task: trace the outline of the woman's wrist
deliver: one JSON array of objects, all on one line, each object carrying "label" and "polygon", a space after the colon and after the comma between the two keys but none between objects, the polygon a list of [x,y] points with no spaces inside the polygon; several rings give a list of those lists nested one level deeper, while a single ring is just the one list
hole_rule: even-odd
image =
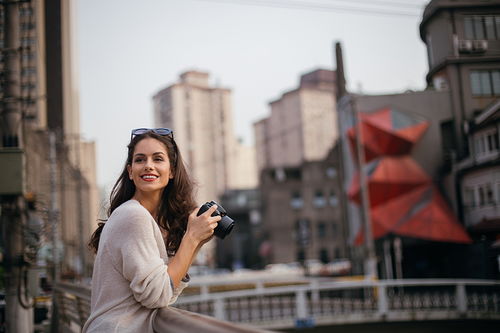
[{"label": "woman's wrist", "polygon": [[186,232],[183,237],[183,241],[190,245],[194,248],[198,248],[198,247],[201,242],[197,240],[194,237],[193,238],[189,232]]}]

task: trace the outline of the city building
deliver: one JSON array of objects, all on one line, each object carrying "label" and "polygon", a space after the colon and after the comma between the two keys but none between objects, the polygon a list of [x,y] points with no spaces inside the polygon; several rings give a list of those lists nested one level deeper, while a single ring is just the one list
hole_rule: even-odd
[{"label": "city building", "polygon": [[427,47],[429,70],[426,77],[428,85],[437,90],[447,91],[450,97],[453,113],[443,126],[449,138],[443,147],[450,158],[448,165],[448,172],[455,195],[452,199],[455,203],[457,213],[476,241],[475,248],[476,254],[483,258],[489,258],[489,263],[476,268],[485,277],[498,277],[500,269],[494,258],[500,258],[500,250],[491,246],[500,236],[500,167],[498,113],[500,109],[500,0],[482,1],[447,1],[433,0],[426,6],[420,26],[420,35]]},{"label": "city building", "polygon": [[[344,102],[338,108],[345,182],[344,187],[346,193],[355,175],[353,171],[358,164],[352,157],[353,146],[349,144],[347,131],[355,126],[354,118],[357,111],[361,118],[373,115],[383,109],[397,110],[405,118],[420,119],[428,125],[420,140],[414,144],[410,156],[425,173],[431,177],[444,199],[438,207],[444,211],[448,205],[453,213],[446,213],[447,218],[456,219],[472,238],[473,244],[466,245],[447,240],[443,236],[439,242],[419,231],[420,236],[397,233],[401,228],[402,220],[390,230],[385,238],[378,236],[375,245],[380,259],[386,257],[385,242],[402,236],[402,277],[469,277],[498,278],[498,249],[492,245],[500,234],[499,222],[498,181],[498,138],[497,114],[499,106],[500,84],[500,1],[461,1],[433,0],[426,6],[420,26],[420,34],[427,47],[429,70],[426,78],[428,87],[425,91],[375,96],[349,95],[350,103]],[[348,201],[346,210],[350,225],[350,239],[352,243],[362,223],[360,206]],[[373,231],[377,234],[376,216],[381,210],[371,205],[370,210]],[[387,261],[379,260],[379,272],[386,271],[382,276],[390,277]],[[434,209],[434,215],[412,221],[424,225],[439,215]],[[423,206],[419,203],[403,217],[406,219],[421,210]],[[393,124],[401,128],[404,122],[393,117]],[[373,172],[374,163],[367,163],[368,175]],[[446,261],[434,255],[438,251],[446,257]],[[443,228],[441,232],[446,236],[449,229]],[[361,259],[365,254],[361,251],[356,256]],[[399,135],[400,140],[412,131]],[[393,254],[398,257],[395,245]],[[440,224],[441,218],[432,224]],[[379,118],[380,124],[386,120]],[[380,198],[370,198],[377,202]],[[377,137],[382,141],[388,138]],[[467,243],[464,235],[463,243]]]},{"label": "city building", "polygon": [[318,69],[301,76],[299,87],[285,93],[278,99],[270,103],[271,112],[270,116],[259,121],[254,124],[258,171],[268,168],[285,167],[295,167],[304,162],[321,160],[325,158],[334,144],[337,137],[335,86],[335,72],[330,70]]},{"label": "city building", "polygon": [[229,217],[233,219],[235,224],[230,234],[223,239],[217,239],[216,255],[217,267],[235,270],[243,268],[252,269],[264,267],[264,260],[260,257],[259,250],[263,240],[263,234],[261,216],[261,201],[258,189],[248,189],[246,190],[228,190],[222,195],[220,203],[227,213]]},{"label": "city building", "polygon": [[156,127],[166,127],[174,129],[174,136],[189,169],[199,187],[197,198],[199,203],[218,199],[226,190],[255,188],[257,184],[257,175],[255,169],[255,148],[242,145],[236,138],[234,132],[231,93],[230,89],[211,86],[209,82],[209,73],[197,71],[188,71],[180,75],[180,81],[159,91],[153,96],[154,110],[154,122]]},{"label": "city building", "polygon": [[[20,106],[22,114],[22,139],[21,146],[25,152],[25,171],[24,190],[28,198],[34,199],[37,213],[44,221],[41,256],[44,256],[43,262],[52,263],[53,257],[45,255],[52,249],[52,226],[58,225],[59,251],[62,257],[59,263],[61,275],[71,277],[90,277],[93,259],[86,245],[97,224],[98,208],[99,201],[96,181],[95,150],[95,143],[83,140],[80,134],[80,117],[77,80],[74,59],[74,19],[75,1],[58,0],[54,1],[33,0],[17,3],[18,13],[14,19],[19,22],[18,31],[20,48],[18,54],[20,65]],[[50,160],[50,132],[55,135],[55,143],[56,155],[54,161]],[[0,26],[4,27],[5,5],[0,5]],[[4,46],[7,30],[2,28],[0,39],[0,45]],[[50,171],[56,169],[56,182],[51,184]],[[0,71],[6,70],[4,60],[0,65]],[[53,196],[57,202],[52,206]],[[56,206],[56,213],[50,210]],[[3,88],[0,92],[3,99]]]},{"label": "city building", "polygon": [[[362,204],[352,191],[359,180],[359,166],[355,142],[348,134],[354,130],[356,111],[361,119],[368,117],[379,117],[370,124],[363,124],[360,144],[365,147],[365,171],[367,178],[368,203],[378,267],[379,277],[388,278],[404,277],[409,278],[465,276],[465,269],[455,264],[459,254],[462,255],[468,245],[464,245],[468,240],[464,238],[446,239],[452,230],[463,229],[450,199],[454,192],[447,190],[453,188],[445,169],[446,159],[443,148],[448,137],[442,126],[452,115],[449,94],[445,91],[426,90],[422,91],[383,95],[350,95],[351,102],[338,106],[340,133],[339,142],[342,148],[343,174],[343,191],[345,206],[345,213],[349,222],[349,243],[354,272],[360,274],[364,271],[363,262],[367,255],[361,244],[359,238],[363,225]],[[446,218],[452,220],[440,229],[441,233],[433,234],[427,224],[438,225]],[[433,256],[431,249],[438,250],[450,259],[443,263],[440,257]],[[403,148],[387,145],[392,130],[395,139]],[[408,138],[418,132],[410,126],[420,125],[418,140],[413,141]],[[375,150],[371,141],[377,144],[383,144],[388,153]],[[396,259],[399,255],[403,258],[398,276]],[[403,169],[397,167],[396,161],[405,161]],[[387,133],[378,130],[372,123],[378,123]],[[430,205],[441,209],[447,213],[436,212]],[[406,223],[408,227],[403,231],[396,229]],[[380,222],[385,222],[385,230],[380,228]],[[377,129],[376,136],[368,131]],[[430,191],[424,189],[429,187],[435,188]],[[443,199],[434,199],[437,195]],[[385,123],[392,122],[392,127]],[[407,164],[409,158],[412,162]]]},{"label": "city building", "polygon": [[332,148],[323,160],[305,162],[293,167],[285,167],[267,168],[262,171],[260,177],[260,189],[262,200],[262,209],[263,239],[268,241],[270,245],[270,250],[266,259],[266,263],[283,263],[298,262],[308,260],[319,260],[325,263],[338,259],[346,258],[348,254],[347,245],[347,226],[344,222],[342,213],[340,197],[341,191],[339,175],[339,167],[338,146]]}]

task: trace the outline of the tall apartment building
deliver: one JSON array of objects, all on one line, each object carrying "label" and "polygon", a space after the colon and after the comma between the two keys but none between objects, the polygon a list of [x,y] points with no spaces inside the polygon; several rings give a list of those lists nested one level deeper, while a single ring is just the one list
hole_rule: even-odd
[{"label": "tall apartment building", "polygon": [[264,168],[291,166],[297,166],[303,162],[324,159],[333,146],[338,135],[337,130],[335,88],[335,71],[320,69],[301,75],[299,87],[285,93],[278,99],[270,103],[271,116],[254,123],[257,159],[259,173]]},{"label": "tall apartment building", "polygon": [[255,188],[257,181],[255,166],[255,153],[252,147],[243,146],[235,139],[230,89],[210,86],[209,81],[209,73],[197,71],[189,71],[181,74],[179,82],[159,91],[153,96],[155,126],[172,128],[177,143],[192,175],[199,185],[197,199],[199,203],[217,199],[228,189],[236,189]]},{"label": "tall apartment building", "polygon": [[[76,82],[73,44],[75,40],[73,31],[75,0],[32,0],[18,3],[20,75],[20,90],[24,147],[26,159],[26,172],[25,191],[36,198],[37,211],[44,219],[47,236],[54,223],[46,213],[51,206],[50,171],[52,167],[49,160],[49,132],[56,133],[57,162],[56,205],[59,209],[58,216],[58,233],[62,243],[63,259],[60,272],[88,276],[91,270],[92,261],[87,249],[86,244],[97,223],[98,207],[98,197],[95,160],[95,143],[82,140],[80,133],[78,90]],[[0,4],[0,27],[4,26],[4,6]],[[3,48],[6,30],[0,32],[0,44]],[[0,67],[1,71],[6,70],[2,61]],[[48,242],[44,246],[51,246]]]},{"label": "tall apartment building", "polygon": [[[449,92],[453,112],[450,118],[440,124],[446,139],[443,143],[443,149],[448,156],[452,156],[449,162],[449,176],[456,192],[454,199],[458,214],[474,238],[491,245],[500,235],[500,99],[500,1],[433,0],[426,7],[420,27],[420,34],[427,47],[429,68],[426,81],[436,89]],[[484,257],[495,257],[490,253],[484,252],[489,247],[482,244]],[[500,258],[498,250],[496,256]]]},{"label": "tall apartment building", "polygon": [[[20,48],[19,55],[21,64],[20,73],[20,86],[21,108],[24,113],[28,124],[37,128],[42,128],[47,125],[46,100],[39,96],[46,96],[45,49],[45,44],[43,40],[45,33],[45,25],[44,4],[44,0],[34,0],[19,4],[19,35],[20,39],[19,44]],[[0,47],[4,49],[5,45],[4,17],[5,11],[3,6],[0,6]],[[4,71],[4,61],[3,57],[0,66],[1,70]],[[0,92],[3,99],[3,88]]]},{"label": "tall apartment building", "polygon": [[319,69],[300,76],[300,86],[285,93],[278,99],[270,103],[271,113],[269,117],[254,123],[259,180],[262,202],[262,224],[267,242],[270,246],[269,256],[266,260],[273,263],[295,261],[307,259],[319,259],[327,261],[346,257],[346,227],[343,222],[340,205],[337,200],[340,190],[337,174],[338,161],[338,152],[334,148],[337,137],[337,123],[335,89],[335,71]]}]

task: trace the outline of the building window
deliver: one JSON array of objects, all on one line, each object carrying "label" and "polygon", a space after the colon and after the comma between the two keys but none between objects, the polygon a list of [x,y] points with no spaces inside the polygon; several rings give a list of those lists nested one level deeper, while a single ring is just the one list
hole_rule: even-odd
[{"label": "building window", "polygon": [[308,219],[300,219],[296,221],[295,228],[295,238],[297,242],[297,243],[300,247],[304,247],[310,245],[311,238],[310,223]]},{"label": "building window", "polygon": [[303,207],[303,200],[300,192],[296,191],[292,192],[290,203],[290,206],[295,209],[299,209]]},{"label": "building window", "polygon": [[319,252],[319,258],[321,262],[321,263],[326,264],[330,262],[330,260],[327,249],[325,248],[321,248]]},{"label": "building window", "polygon": [[494,153],[498,152],[499,145],[498,140],[498,133],[496,130],[484,131],[486,132],[477,133],[474,137],[475,146],[476,152],[476,157],[480,157]]},{"label": "building window", "polygon": [[428,54],[428,60],[430,65],[432,65],[434,64],[434,60],[433,51],[432,38],[430,34],[429,33],[426,37],[427,50]]},{"label": "building window", "polygon": [[31,37],[22,37],[21,40],[21,47],[27,47],[34,46],[35,44],[35,39]]},{"label": "building window", "polygon": [[326,237],[326,223],[322,222],[319,222],[317,225],[317,234],[319,239],[325,239]]},{"label": "building window", "polygon": [[326,205],[326,200],[324,194],[322,190],[316,190],[315,193],[313,202],[314,206],[319,208],[327,206]]},{"label": "building window", "polygon": [[500,96],[500,70],[483,70],[479,71],[471,71],[470,76],[472,95],[477,97],[488,96]]},{"label": "building window", "polygon": [[483,183],[473,187],[465,188],[464,195],[464,204],[469,207],[482,207],[494,205],[496,204],[495,196],[493,188],[493,184],[489,183]]},{"label": "building window", "polygon": [[329,198],[329,202],[330,206],[335,207],[338,205],[338,199],[334,190],[330,190]]},{"label": "building window", "polygon": [[469,15],[464,17],[464,34],[466,39],[485,40],[483,39],[492,40],[496,40],[500,39],[500,16],[496,15]]},{"label": "building window", "polygon": [[466,207],[474,207],[475,205],[474,188],[467,187],[469,188],[465,188],[464,193],[464,203]]},{"label": "building window", "polygon": [[336,177],[337,173],[336,169],[334,167],[330,166],[331,167],[327,167],[326,172],[326,176],[331,179],[335,177]]},{"label": "building window", "polygon": [[26,76],[35,75],[36,73],[36,68],[32,67],[24,67],[26,68],[22,68],[21,73],[22,76]]},{"label": "building window", "polygon": [[28,16],[32,16],[33,14],[33,8],[29,7],[20,7],[19,10],[19,14],[21,17]]},{"label": "building window", "polygon": [[332,233],[334,238],[337,236],[338,231],[338,227],[335,221],[331,224]]}]

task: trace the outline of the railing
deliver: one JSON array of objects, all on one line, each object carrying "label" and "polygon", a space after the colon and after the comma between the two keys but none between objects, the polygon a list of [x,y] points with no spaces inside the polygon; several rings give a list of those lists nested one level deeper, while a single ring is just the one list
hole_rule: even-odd
[{"label": "railing", "polygon": [[59,331],[66,332],[80,332],[90,313],[90,298],[91,292],[90,287],[82,286],[69,283],[59,282],[54,288],[57,308],[57,323],[59,327]]},{"label": "railing", "polygon": [[246,290],[195,296],[186,296],[179,299],[175,306],[180,308],[213,316],[217,318],[237,322],[248,323],[255,326],[278,329],[299,326],[329,325],[386,321],[475,319],[500,319],[500,281],[460,280],[434,280],[391,280],[372,282],[368,281],[354,282],[333,282],[313,283],[309,285],[288,287],[280,287],[256,290]]},{"label": "railing", "polygon": [[[436,320],[474,319],[500,319],[500,281],[468,280],[394,280],[347,282],[324,282],[314,281],[308,284],[294,286],[262,288],[212,293],[202,292],[198,295],[180,297],[175,305],[176,307],[213,316],[219,319],[248,324],[259,327],[272,329],[353,323],[363,323],[387,321]],[[56,288],[59,307],[61,314],[60,318],[65,326],[74,326],[82,325],[88,315],[90,294],[89,289],[61,283]]]}]

